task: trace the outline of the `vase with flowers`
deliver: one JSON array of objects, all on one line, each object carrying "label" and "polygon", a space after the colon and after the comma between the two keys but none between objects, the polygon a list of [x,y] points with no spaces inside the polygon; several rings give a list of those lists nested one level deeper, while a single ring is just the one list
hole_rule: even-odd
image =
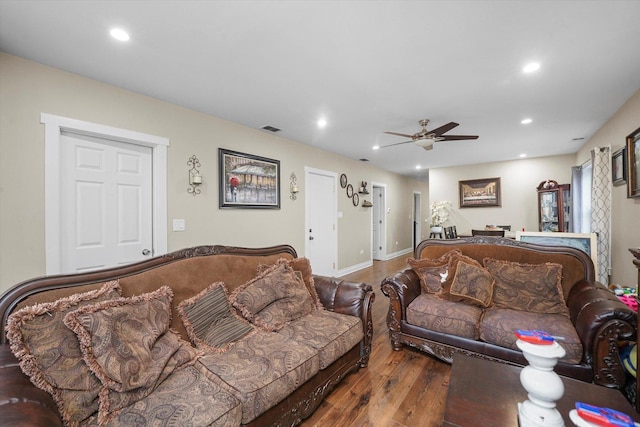
[{"label": "vase with flowers", "polygon": [[431,231],[434,233],[442,233],[442,225],[449,219],[449,214],[447,208],[452,204],[448,201],[434,201],[431,205]]}]

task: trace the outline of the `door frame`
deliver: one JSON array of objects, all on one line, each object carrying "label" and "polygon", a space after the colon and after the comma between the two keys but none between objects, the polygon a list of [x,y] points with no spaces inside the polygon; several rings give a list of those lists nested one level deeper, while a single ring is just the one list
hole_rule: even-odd
[{"label": "door frame", "polygon": [[422,220],[421,213],[422,215],[421,195],[421,191],[413,191],[413,212],[412,210],[413,222],[412,227],[413,249],[415,250],[416,246],[422,241],[421,231],[422,225]]},{"label": "door frame", "polygon": [[[337,188],[338,182],[338,174],[334,172],[305,166],[304,168],[305,178],[305,185],[310,182],[309,179],[309,174],[315,174],[329,177],[333,179],[333,190],[334,210],[335,214],[334,223],[336,228],[333,234],[334,240],[332,243],[334,255],[334,259],[332,261],[334,267],[333,270],[334,275],[338,270],[338,236],[339,228],[338,217],[339,219],[338,210]],[[310,226],[309,221],[309,217],[311,198],[315,195],[311,195],[309,191],[305,191],[305,227],[304,231],[305,249],[305,256],[308,256],[310,251],[309,244],[308,231]]]},{"label": "door frame", "polygon": [[[372,182],[371,185],[371,192],[373,195],[373,188],[380,188],[382,196],[382,205],[379,210],[383,217],[382,226],[379,231],[379,237],[381,249],[378,252],[378,260],[387,260],[387,246],[386,242],[387,232],[387,220],[386,209],[387,203],[386,199],[387,195],[387,185],[382,183]],[[371,234],[370,239],[372,248],[374,247],[373,236],[373,224],[375,219],[373,209],[376,209],[374,200],[374,208],[372,209],[370,222],[371,224]]]},{"label": "door frame", "polygon": [[61,133],[65,132],[107,139],[125,143],[150,147],[152,151],[152,216],[153,222],[152,241],[152,256],[163,254],[167,252],[167,149],[170,139],[133,131],[68,118],[45,113],[41,113],[40,123],[45,124],[45,266],[47,275],[61,273],[60,246],[61,237],[60,232],[60,155]]}]

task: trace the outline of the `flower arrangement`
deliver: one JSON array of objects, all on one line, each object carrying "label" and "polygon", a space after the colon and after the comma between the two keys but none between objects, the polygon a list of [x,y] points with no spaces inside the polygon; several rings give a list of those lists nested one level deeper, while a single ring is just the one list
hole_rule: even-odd
[{"label": "flower arrangement", "polygon": [[448,201],[434,201],[431,206],[431,226],[436,227],[440,226],[448,220],[449,216],[447,209],[452,204]]}]

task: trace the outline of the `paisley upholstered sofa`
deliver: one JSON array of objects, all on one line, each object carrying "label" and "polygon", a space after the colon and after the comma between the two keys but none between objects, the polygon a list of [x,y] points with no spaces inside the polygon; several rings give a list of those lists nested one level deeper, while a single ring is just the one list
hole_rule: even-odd
[{"label": "paisley upholstered sofa", "polygon": [[367,365],[371,349],[372,330],[371,307],[375,296],[369,285],[313,275],[307,258],[298,258],[294,248],[284,245],[253,249],[222,246],[198,246],[123,267],[87,273],[36,278],[16,285],[0,296],[1,333],[0,338],[0,425],[100,425],[125,426],[135,425],[246,426],[295,425],[310,415],[343,377]]},{"label": "paisley upholstered sofa", "polygon": [[538,245],[497,237],[478,236],[451,240],[428,239],[418,245],[406,268],[381,282],[382,291],[389,299],[387,321],[392,347],[398,351],[405,345],[417,348],[450,363],[457,352],[510,364],[523,365],[527,363],[515,344],[515,329],[539,329],[564,338],[559,343],[568,353],[555,368],[559,374],[613,388],[623,388],[627,379],[618,353],[618,342],[635,337],[637,324],[635,313],[618,300],[606,287],[595,281],[593,264],[589,256],[579,249]]}]

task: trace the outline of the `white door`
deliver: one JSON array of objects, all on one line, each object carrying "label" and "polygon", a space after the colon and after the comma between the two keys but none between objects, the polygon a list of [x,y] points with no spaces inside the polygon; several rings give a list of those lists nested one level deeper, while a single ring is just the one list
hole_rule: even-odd
[{"label": "white door", "polygon": [[153,215],[152,210],[152,149],[148,147],[62,131],[60,150],[60,190],[61,212],[60,219],[61,273],[70,273],[117,266],[141,260],[152,256]]},{"label": "white door", "polygon": [[385,202],[384,187],[373,185],[372,188],[373,189],[372,200],[373,205],[372,212],[372,259],[377,260],[384,260],[386,256],[386,250],[384,246],[385,232],[385,222],[386,218],[385,213]]},{"label": "white door", "polygon": [[337,206],[336,193],[337,177],[335,173],[311,169],[305,169],[305,185],[307,189],[305,193],[306,226],[305,235],[306,242],[305,247],[305,253],[311,264],[314,274],[334,276],[337,268]]}]

